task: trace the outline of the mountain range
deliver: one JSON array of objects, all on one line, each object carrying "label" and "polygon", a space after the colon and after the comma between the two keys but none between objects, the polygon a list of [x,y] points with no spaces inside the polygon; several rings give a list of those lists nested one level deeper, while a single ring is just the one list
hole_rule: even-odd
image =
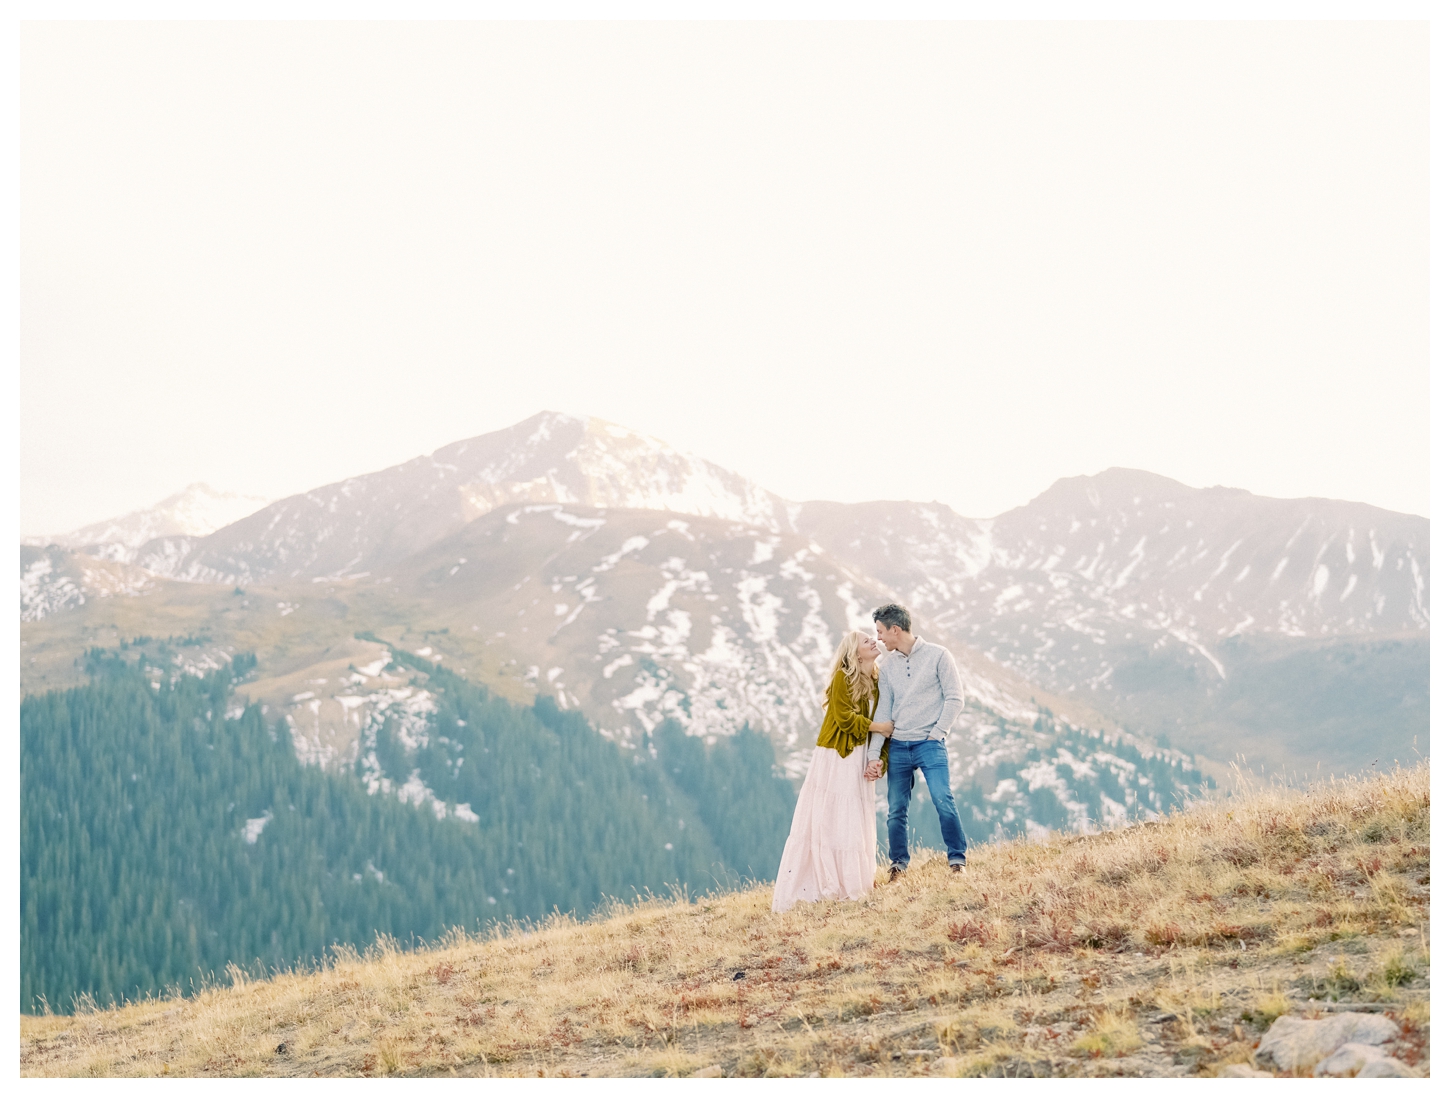
[{"label": "mountain range", "polygon": [[817,693],[841,629],[868,624],[871,605],[899,599],[918,615],[922,634],[949,644],[962,666],[970,700],[954,755],[954,779],[1002,799],[995,812],[1026,815],[1029,795],[1049,788],[1066,820],[1108,819],[1124,802],[1088,804],[1069,787],[1097,749],[1065,742],[1091,733],[1145,756],[1195,754],[1210,771],[1239,755],[1260,766],[1350,768],[1428,748],[1429,521],[1340,500],[1273,500],[1230,488],[1194,489],[1151,473],[1122,469],[1060,480],[1027,505],[992,519],[969,519],[938,503],[793,503],[728,470],[601,420],[543,413],[507,429],[449,445],[426,457],[267,504],[218,528],[89,540],[104,524],[22,553],[23,684],[28,691],[62,683],[80,648],[183,625],[224,647],[253,644],[262,663],[250,693],[290,717],[301,754],[325,765],[355,761],[370,721],[399,703],[360,672],[384,657],[383,642],[408,646],[521,700],[540,692],[584,713],[607,736],[633,746],[667,718],[706,739],[749,725],[770,735],[786,773],[800,776],[818,721]]},{"label": "mountain range", "polygon": [[135,560],[144,546],[158,540],[189,539],[207,535],[254,512],[269,502],[265,498],[220,491],[204,483],[194,483],[154,505],[53,537],[24,537],[21,544],[36,546],[52,544],[83,551],[99,558],[130,562]]},{"label": "mountain range", "polygon": [[939,504],[806,504],[799,519],[826,548],[857,563],[956,637],[1049,691],[1084,698],[1126,724],[1221,760],[1240,754],[1269,765],[1350,767],[1418,748],[1428,749],[1429,521],[1362,504],[1320,499],[1276,500],[1229,488],[1195,489],[1147,472],[1112,468],[1096,476],[1065,478],[1024,506],[990,520],[965,519]]}]

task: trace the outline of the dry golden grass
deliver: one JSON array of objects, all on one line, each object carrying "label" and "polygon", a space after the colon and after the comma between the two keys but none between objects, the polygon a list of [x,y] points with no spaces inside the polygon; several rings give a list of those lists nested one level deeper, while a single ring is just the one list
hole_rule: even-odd
[{"label": "dry golden grass", "polygon": [[963,875],[950,875],[940,854],[922,856],[904,878],[859,902],[823,902],[772,915],[769,887],[713,896],[616,905],[585,922],[562,918],[480,939],[457,935],[427,950],[403,951],[385,941],[361,956],[340,952],[322,970],[253,981],[233,969],[232,986],[105,1011],[21,1019],[21,1067],[25,1075],[686,1075],[718,1068],[723,1075],[1205,1074],[1248,1057],[1259,1033],[1278,1014],[1358,1001],[1389,1012],[1403,1024],[1398,1054],[1414,1063],[1428,1056],[1429,775],[1423,767],[1324,786],[1307,793],[1272,790],[1115,832],[976,848]]}]

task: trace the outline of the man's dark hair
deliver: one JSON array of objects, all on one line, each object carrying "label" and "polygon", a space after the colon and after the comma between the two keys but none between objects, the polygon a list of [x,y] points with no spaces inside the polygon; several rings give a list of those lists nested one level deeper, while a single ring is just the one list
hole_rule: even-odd
[{"label": "man's dark hair", "polygon": [[911,618],[909,612],[899,604],[889,603],[875,609],[872,614],[873,621],[881,623],[885,628],[899,627],[908,634],[911,630]]}]

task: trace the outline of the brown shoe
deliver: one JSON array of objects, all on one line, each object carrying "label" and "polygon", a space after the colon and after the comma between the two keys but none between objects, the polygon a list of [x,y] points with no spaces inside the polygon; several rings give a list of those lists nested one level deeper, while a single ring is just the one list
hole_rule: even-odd
[{"label": "brown shoe", "polygon": [[891,865],[889,869],[888,878],[888,883],[892,883],[904,872],[904,868],[896,865]]},{"label": "brown shoe", "polygon": [[964,865],[959,863],[954,863],[949,865],[950,872],[957,874],[964,872]]}]

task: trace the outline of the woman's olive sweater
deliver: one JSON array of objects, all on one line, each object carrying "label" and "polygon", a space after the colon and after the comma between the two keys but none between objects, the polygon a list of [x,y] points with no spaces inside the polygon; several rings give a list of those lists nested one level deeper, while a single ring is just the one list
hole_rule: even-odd
[{"label": "woman's olive sweater", "polygon": [[[852,696],[850,685],[844,670],[839,668],[834,673],[827,696],[826,711],[816,745],[836,750],[843,758],[848,757],[855,748],[869,742],[870,726],[879,696],[878,687],[873,680],[869,696],[857,702]],[[888,738],[882,746],[881,759],[884,767],[890,743]]]}]

